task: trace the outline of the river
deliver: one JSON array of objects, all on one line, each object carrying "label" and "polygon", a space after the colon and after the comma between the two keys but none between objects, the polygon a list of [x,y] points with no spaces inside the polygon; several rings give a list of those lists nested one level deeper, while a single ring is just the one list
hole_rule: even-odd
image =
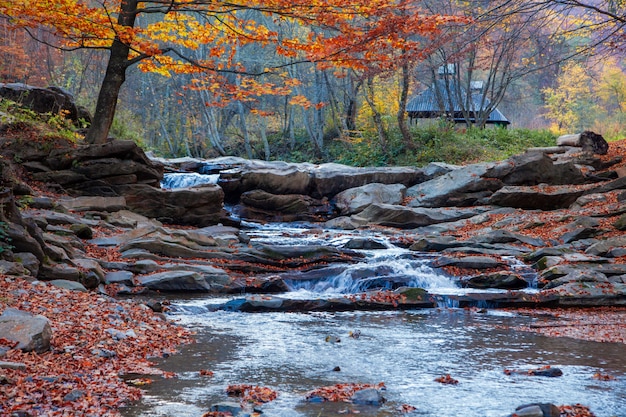
[{"label": "river", "polygon": [[[423,287],[440,296],[441,306],[435,309],[382,312],[302,313],[246,313],[218,310],[217,306],[237,297],[193,296],[171,296],[170,318],[197,332],[197,343],[182,348],[181,353],[159,361],[160,368],[178,374],[175,379],[158,379],[146,386],[143,400],[124,409],[122,414],[128,417],[177,416],[200,417],[212,404],[234,400],[226,396],[225,388],[232,384],[250,384],[268,387],[279,392],[278,399],[260,407],[266,417],[318,417],[351,414],[372,417],[407,415],[437,417],[506,417],[522,404],[538,402],[561,404],[586,404],[599,417],[626,417],[626,349],[623,344],[599,343],[562,338],[551,338],[510,329],[537,319],[496,309],[484,308],[459,309],[447,301],[446,295],[464,293],[453,280],[427,267],[428,255],[412,253],[389,244],[389,235],[372,234],[367,237],[385,244],[388,249],[364,251],[364,261],[333,275],[315,286],[295,280],[285,297],[310,298],[358,292],[373,286],[406,285]],[[324,244],[340,246],[359,233],[316,229],[309,225],[279,225],[261,226],[248,223],[246,232],[253,240],[284,244]],[[381,406],[358,406],[345,403],[308,403],[304,401],[307,392],[319,387],[341,383],[375,383],[384,382],[386,402]],[[561,368],[564,376],[553,378],[525,375],[505,375],[504,369],[530,370],[546,365]],[[445,386],[434,379],[448,373],[460,383]],[[599,381],[592,377],[597,373],[613,375],[615,380]],[[416,408],[410,414],[401,414],[398,410],[405,403]],[[200,370],[213,371],[212,377],[200,375]],[[351,337],[357,330],[361,337]]]}]

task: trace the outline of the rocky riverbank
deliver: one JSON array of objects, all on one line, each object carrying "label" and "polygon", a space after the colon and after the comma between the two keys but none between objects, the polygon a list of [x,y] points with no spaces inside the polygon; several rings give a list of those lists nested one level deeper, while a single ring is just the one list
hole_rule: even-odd
[{"label": "rocky riverbank", "polygon": [[[324,236],[324,229],[375,230],[387,234],[394,245],[432,255],[431,266],[456,278],[462,287],[507,289],[499,293],[478,292],[456,297],[459,306],[472,306],[484,301],[499,307],[558,307],[622,306],[626,305],[626,218],[625,141],[611,143],[605,156],[569,146],[535,149],[501,162],[460,167],[434,163],[424,168],[354,168],[331,164],[319,165],[253,161],[229,158],[210,161],[149,159],[133,142],[115,141],[96,146],[78,145],[61,139],[44,141],[23,126],[7,125],[2,128],[1,260],[3,291],[0,295],[0,324],[11,330],[25,319],[34,330],[23,337],[12,330],[3,331],[0,346],[0,383],[10,387],[10,396],[2,396],[4,410],[37,414],[37,407],[97,407],[104,403],[113,408],[120,402],[106,399],[120,388],[116,374],[134,370],[126,364],[108,365],[123,356],[139,365],[145,353],[168,354],[172,346],[187,340],[185,332],[161,320],[162,304],[148,300],[158,292],[257,293],[223,305],[225,309],[245,311],[323,311],[436,307],[437,297],[422,290],[395,285],[392,291],[375,291],[329,300],[286,300],[279,295],[287,289],[285,279],[321,279],[329,267],[358,261],[363,256],[357,249],[376,249],[381,242],[356,237],[341,248],[329,246],[283,246],[257,242],[249,237],[239,220],[313,222],[302,233]],[[185,170],[220,174],[218,184],[165,191],[158,186],[164,172]],[[49,377],[36,363],[53,362],[66,357],[63,367],[93,369],[85,377],[99,385],[102,395],[86,394],[87,381],[62,374]],[[89,333],[95,344],[85,342],[84,335],[72,343],[68,328],[83,328],[94,314],[93,305],[106,313]],[[144,305],[117,303],[110,297],[142,295]],[[141,349],[141,342],[152,338],[157,331],[160,345]],[[25,350],[43,355],[31,364]],[[43,303],[38,297],[60,301],[58,306]],[[521,290],[531,285],[540,288],[534,294]],[[55,396],[42,400],[43,391],[57,392]],[[81,304],[75,319],[67,314]],[[130,391],[118,401],[134,397]]]}]

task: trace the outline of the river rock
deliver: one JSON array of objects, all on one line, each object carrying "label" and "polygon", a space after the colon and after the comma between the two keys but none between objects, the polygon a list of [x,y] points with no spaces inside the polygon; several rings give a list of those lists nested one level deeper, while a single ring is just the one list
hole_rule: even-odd
[{"label": "river rock", "polygon": [[211,184],[186,189],[164,190],[143,184],[116,186],[116,190],[126,198],[127,204],[131,210],[144,216],[168,223],[174,224],[195,225],[201,227],[219,223],[226,216],[222,210],[224,194],[219,186]]},{"label": "river rock", "polygon": [[287,194],[277,195],[261,190],[253,190],[241,194],[241,205],[234,210],[241,218],[254,219],[265,221],[278,221],[282,222],[301,221],[317,221],[327,217],[332,211],[327,199],[319,200],[306,195],[296,194]]},{"label": "river rock", "polygon": [[365,388],[367,389],[358,390],[353,394],[350,400],[354,404],[360,405],[381,406],[386,400],[383,396],[381,390],[374,388]]},{"label": "river rock", "polygon": [[[583,268],[581,269],[575,269],[563,276],[552,279],[545,284],[544,289],[554,288],[562,285],[574,282],[587,283],[605,283],[609,282],[608,278],[602,273],[591,268]],[[545,276],[543,276],[544,280]]]},{"label": "river rock", "polygon": [[134,274],[130,271],[125,271],[122,270],[118,271],[110,271],[105,274],[103,282],[106,284],[121,284],[129,286],[133,286],[133,280]]},{"label": "river rock", "polygon": [[40,263],[36,256],[31,253],[27,252],[18,252],[14,254],[14,260],[19,263],[30,272],[24,275],[30,275],[34,277],[38,276],[39,269]]},{"label": "river rock", "polygon": [[62,263],[60,264],[41,264],[39,271],[38,278],[42,280],[49,281],[58,279],[79,282],[81,277],[81,271],[77,268]]},{"label": "river rock", "polygon": [[52,332],[49,320],[45,317],[41,315],[34,315],[30,313],[13,308],[7,308],[0,316],[0,334],[6,339],[18,342],[17,348],[25,352],[34,351],[38,353],[49,351]]},{"label": "river rock", "polygon": [[440,176],[457,169],[461,169],[461,166],[440,162],[430,162],[427,166],[423,168],[423,172],[426,177],[426,180],[430,180]]},{"label": "river rock", "polygon": [[482,274],[469,277],[465,277],[461,279],[462,286],[471,288],[484,289],[488,288],[501,289],[522,289],[528,287],[528,282],[519,275],[512,272],[503,271],[501,272],[496,272],[488,274]]},{"label": "river rock", "polygon": [[569,185],[549,186],[542,184],[536,186],[505,186],[496,191],[489,199],[487,203],[498,206],[526,209],[553,210],[567,208],[580,196],[593,185],[579,186]]},{"label": "river rock", "polygon": [[413,251],[436,252],[442,251],[449,248],[454,248],[459,247],[464,245],[465,243],[456,239],[455,237],[451,236],[428,236],[419,239],[408,248]]},{"label": "river rock", "polygon": [[501,229],[491,230],[478,236],[467,239],[472,242],[494,244],[514,243],[519,244],[524,244],[536,247],[540,247],[545,246],[545,242],[540,239],[527,236],[506,230]]},{"label": "river rock", "polygon": [[257,189],[276,194],[295,194],[308,195],[311,185],[311,180],[312,174],[307,170],[296,165],[288,164],[276,168],[252,169],[241,174],[241,192]]},{"label": "river rock", "polygon": [[473,205],[477,201],[468,201],[466,197],[467,193],[488,192],[479,196],[481,198],[486,197],[503,185],[501,181],[497,179],[483,177],[493,165],[491,164],[475,164],[454,170],[428,181],[420,183],[408,189],[406,195],[409,200],[408,207],[443,207],[459,205],[458,202],[463,200],[465,206]]},{"label": "river rock", "polygon": [[221,413],[217,415],[220,415],[238,417],[248,417],[251,415],[244,411],[241,406],[240,402],[222,402],[211,405],[209,412]]},{"label": "river rock", "polygon": [[546,291],[557,296],[558,306],[569,307],[610,306],[626,306],[626,284],[606,282],[597,283],[595,284],[587,282],[571,281]]},{"label": "river rock", "polygon": [[375,224],[403,229],[410,229],[440,223],[450,222],[466,218],[470,218],[486,209],[478,207],[472,208],[430,208],[418,207],[414,208],[394,205],[382,204],[371,204],[366,209],[359,213],[351,217],[358,222],[363,222],[367,224]]},{"label": "river rock", "polygon": [[485,256],[471,256],[456,258],[458,257],[451,257],[441,256],[431,262],[431,265],[436,268],[441,268],[447,266],[452,266],[467,269],[486,269],[497,268],[505,266],[506,264],[496,259]]},{"label": "river rock", "polygon": [[580,168],[571,160],[559,163],[555,163],[551,158],[541,151],[528,151],[520,155],[516,155],[489,168],[483,175],[488,178],[497,178],[506,185],[531,186],[541,184],[560,185],[581,184],[586,182],[586,179]]},{"label": "river rock", "polygon": [[371,183],[363,186],[346,190],[336,195],[334,199],[337,208],[342,215],[348,215],[357,213],[361,211],[371,204],[386,204],[397,205],[401,204],[405,196],[407,188],[401,184],[389,184]]},{"label": "river rock", "polygon": [[554,404],[546,403],[536,403],[534,404],[528,404],[517,407],[514,414],[513,414],[508,417],[560,417],[561,415],[560,409]]},{"label": "river rock", "polygon": [[19,276],[32,275],[30,271],[24,267],[23,263],[16,262],[12,262],[4,260],[0,260],[0,274]]},{"label": "river rock", "polygon": [[54,280],[49,281],[49,284],[54,286],[60,288],[71,291],[86,292],[88,291],[86,287],[82,284],[78,282],[60,279]]},{"label": "river rock", "polygon": [[211,286],[202,275],[196,272],[180,270],[182,271],[170,271],[140,276],[136,278],[138,284],[146,287],[151,290],[162,291],[177,291],[200,292],[206,292],[211,291]]},{"label": "river rock", "polygon": [[61,198],[56,203],[68,210],[82,211],[118,212],[118,211],[127,209],[126,201],[123,196],[108,197],[96,196],[82,196],[73,198],[69,197]]},{"label": "river rock", "polygon": [[626,176],[623,176],[616,179],[591,188],[587,189],[583,195],[590,194],[607,193],[616,190],[621,190],[626,188]]},{"label": "river rock", "polygon": [[323,197],[332,197],[345,190],[354,188],[373,183],[388,184],[401,184],[408,187],[423,182],[426,178],[421,169],[408,167],[376,167],[358,168],[332,163],[319,165],[313,172],[313,185],[312,196],[320,198]]},{"label": "river rock", "polygon": [[380,250],[388,248],[385,244],[376,240],[368,238],[352,238],[342,246],[347,249],[364,250]]},{"label": "river rock", "polygon": [[13,251],[29,253],[33,254],[39,262],[43,262],[48,258],[42,247],[43,245],[45,248],[45,243],[36,239],[32,236],[30,234],[24,226],[12,222],[7,225],[5,232],[7,241],[8,240]]},{"label": "river rock", "polygon": [[587,254],[599,256],[605,256],[612,250],[617,247],[626,247],[626,237],[621,236],[602,240],[593,244],[586,249],[585,252]]}]

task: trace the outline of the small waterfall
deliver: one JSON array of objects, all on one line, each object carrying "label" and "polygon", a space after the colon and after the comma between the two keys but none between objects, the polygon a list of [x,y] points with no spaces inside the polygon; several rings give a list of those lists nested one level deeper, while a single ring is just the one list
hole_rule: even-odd
[{"label": "small waterfall", "polygon": [[353,294],[373,290],[392,290],[402,287],[417,287],[429,290],[446,288],[454,292],[458,287],[452,279],[436,272],[428,266],[426,260],[407,258],[395,255],[380,256],[376,259],[371,259],[366,262],[346,266],[343,270],[339,271],[335,268],[328,268],[328,275],[322,279],[316,278],[308,280],[305,274],[297,279],[285,280],[291,291],[304,291],[320,295],[345,294]]},{"label": "small waterfall", "polygon": [[160,186],[165,189],[174,189],[190,187],[205,184],[216,184],[219,178],[219,174],[214,174],[208,175],[191,172],[187,173],[166,173]]}]

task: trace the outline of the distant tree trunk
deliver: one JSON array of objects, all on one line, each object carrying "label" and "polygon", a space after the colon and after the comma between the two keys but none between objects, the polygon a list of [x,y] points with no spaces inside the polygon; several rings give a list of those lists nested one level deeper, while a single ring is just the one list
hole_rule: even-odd
[{"label": "distant tree trunk", "polygon": [[398,125],[406,148],[412,151],[415,147],[406,120],[406,107],[408,99],[408,94],[410,86],[410,70],[408,62],[405,62],[402,66],[401,91],[398,111],[397,116]]},{"label": "distant tree trunk", "polygon": [[354,80],[350,77],[345,78],[349,78],[348,85],[346,89],[347,91],[344,98],[345,106],[345,123],[348,131],[356,131],[356,122],[358,110],[358,104],[357,99],[359,91],[363,84],[361,80],[355,84]]},{"label": "distant tree trunk", "polygon": [[[110,55],[105,76],[102,84],[100,90],[91,126],[86,136],[86,141],[91,144],[103,143],[107,141],[109,131],[112,125],[119,95],[121,87],[126,78],[126,71],[132,62],[128,60],[130,49],[129,45],[123,44],[117,36],[110,47]],[[121,6],[120,13],[118,17],[118,25],[125,27],[134,27],[135,23],[136,13],[139,0],[126,0],[121,2]]]},{"label": "distant tree trunk", "polygon": [[373,79],[371,76],[367,81],[367,88],[364,95],[367,102],[372,112],[372,117],[376,127],[378,134],[381,147],[384,153],[387,154],[387,145],[389,141],[387,133],[385,129],[381,114],[376,107],[374,100],[374,92]]},{"label": "distant tree trunk", "polygon": [[267,121],[264,116],[259,116],[260,118],[259,123],[260,131],[259,133],[263,144],[264,152],[264,159],[269,161],[271,154],[269,142],[267,136]]},{"label": "distant tree trunk", "polygon": [[240,122],[240,129],[241,129],[244,141],[244,145],[248,159],[253,159],[253,154],[245,116],[245,110],[243,105],[240,101],[237,103]]}]

